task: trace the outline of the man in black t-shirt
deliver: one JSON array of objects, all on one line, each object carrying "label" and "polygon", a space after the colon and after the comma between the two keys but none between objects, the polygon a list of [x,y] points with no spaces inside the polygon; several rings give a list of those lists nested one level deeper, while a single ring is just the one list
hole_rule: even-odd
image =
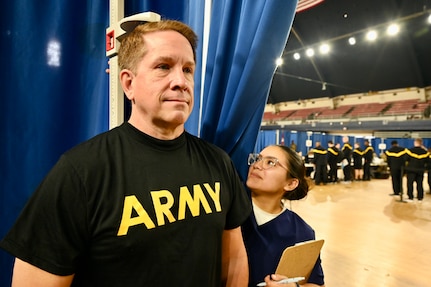
[{"label": "man in black t-shirt", "polygon": [[195,286],[218,287],[227,282],[232,286],[247,286],[248,274],[247,258],[240,227],[251,211],[251,204],[230,158],[219,148],[187,133],[183,127],[193,108],[196,35],[188,26],[177,21],[164,20],[139,25],[122,40],[119,52],[120,80],[125,94],[131,102],[131,115],[128,122],[77,146],[64,154],[37,189],[15,224],[0,244],[6,250],[16,257],[13,275],[13,286],[101,286],[105,287],[152,286]]}]

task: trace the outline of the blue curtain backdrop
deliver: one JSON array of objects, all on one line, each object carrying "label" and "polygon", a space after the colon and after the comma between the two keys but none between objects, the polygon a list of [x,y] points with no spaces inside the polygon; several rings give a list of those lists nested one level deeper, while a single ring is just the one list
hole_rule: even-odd
[{"label": "blue curtain backdrop", "polygon": [[[108,110],[107,93],[108,77],[104,71],[107,65],[104,49],[105,34],[108,18],[108,1],[49,1],[16,0],[3,2],[0,14],[0,40],[1,52],[0,61],[2,69],[0,73],[0,84],[3,99],[0,107],[1,137],[0,160],[1,164],[0,179],[0,237],[4,236],[9,229],[28,198],[47,172],[57,160],[60,154],[74,145],[106,129],[108,125]],[[0,286],[9,286],[12,258],[1,249],[0,254]]]},{"label": "blue curtain backdrop", "polygon": [[268,130],[264,131],[259,131],[258,136],[255,146],[254,150],[250,152],[256,153],[260,153],[261,150],[267,146],[277,144],[279,144],[279,141],[277,141],[277,131],[275,130]]},{"label": "blue curtain backdrop", "polygon": [[273,75],[276,69],[275,60],[281,56],[287,40],[295,12],[297,1],[269,1],[219,0],[213,2],[208,53],[204,86],[204,94],[202,128],[201,137],[220,146],[230,154],[241,176],[245,178],[247,170],[247,154],[254,149],[262,117]]}]

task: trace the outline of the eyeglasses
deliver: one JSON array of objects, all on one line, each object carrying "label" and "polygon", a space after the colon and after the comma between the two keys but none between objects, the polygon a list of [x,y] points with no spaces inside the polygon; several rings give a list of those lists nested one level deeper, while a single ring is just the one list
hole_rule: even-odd
[{"label": "eyeglasses", "polygon": [[248,159],[248,165],[250,166],[255,164],[256,163],[260,162],[262,163],[262,167],[264,170],[272,168],[278,165],[283,168],[283,169],[288,170],[287,168],[280,164],[279,160],[277,158],[269,156],[263,157],[261,155],[254,153],[250,153]]}]

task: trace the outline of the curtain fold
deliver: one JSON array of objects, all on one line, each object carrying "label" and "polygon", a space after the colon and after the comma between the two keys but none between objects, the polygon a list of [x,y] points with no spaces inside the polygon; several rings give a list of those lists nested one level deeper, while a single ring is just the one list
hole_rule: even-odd
[{"label": "curtain fold", "polygon": [[[108,1],[43,1],[17,0],[4,2],[0,14],[1,23],[0,43],[2,51],[1,63],[3,68],[0,72],[0,84],[3,94],[3,101],[0,110],[1,129],[2,139],[0,153],[1,168],[0,177],[1,186],[0,195],[0,239],[9,230],[25,203],[42,179],[64,151],[108,128],[108,78],[105,72],[107,65],[104,46],[105,40],[105,31],[108,21]],[[0,286],[10,286],[10,281],[13,258],[0,249]]]},{"label": "curtain fold", "polygon": [[245,178],[247,170],[246,155],[254,149],[263,113],[272,79],[276,68],[275,60],[281,56],[287,40],[294,17],[297,1],[245,1],[222,0],[213,2],[209,43],[206,69],[203,107],[202,130],[201,137],[221,147],[230,154],[242,178]]}]

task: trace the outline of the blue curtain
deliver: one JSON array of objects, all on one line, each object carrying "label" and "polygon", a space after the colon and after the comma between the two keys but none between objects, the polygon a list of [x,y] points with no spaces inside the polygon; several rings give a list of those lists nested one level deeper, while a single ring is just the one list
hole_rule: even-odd
[{"label": "blue curtain", "polygon": [[277,131],[273,130],[263,130],[258,133],[258,137],[256,143],[255,148],[249,152],[257,153],[260,153],[261,150],[267,146],[277,144]]},{"label": "blue curtain", "polygon": [[201,137],[221,147],[230,154],[242,178],[245,178],[247,172],[246,155],[254,149],[273,75],[276,69],[275,60],[280,57],[285,46],[294,16],[297,1],[272,0],[264,1],[228,0],[213,1],[208,54],[204,84],[204,93],[202,127]]},{"label": "blue curtain", "polygon": [[[3,99],[0,108],[1,133],[2,137],[0,152],[1,169],[0,174],[0,237],[2,238],[9,229],[30,195],[38,184],[64,151],[108,128],[108,77],[104,71],[107,65],[104,46],[105,40],[105,31],[108,21],[108,1],[49,1],[15,0],[3,2],[0,14],[0,32],[1,57],[0,86],[2,90]],[[0,286],[9,286],[12,263],[12,257],[0,250]]]}]

